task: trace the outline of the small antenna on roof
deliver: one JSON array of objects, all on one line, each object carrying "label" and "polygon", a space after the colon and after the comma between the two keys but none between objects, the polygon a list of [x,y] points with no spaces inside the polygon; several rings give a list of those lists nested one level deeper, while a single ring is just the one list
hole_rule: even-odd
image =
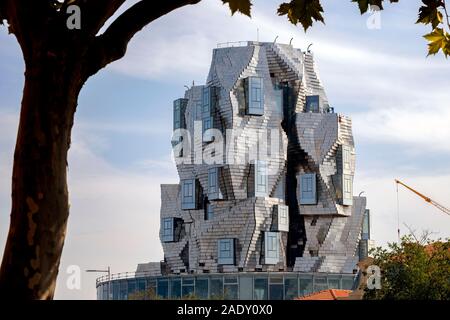
[{"label": "small antenna on roof", "polygon": [[292,45],[293,36],[290,40],[289,45]]},{"label": "small antenna on roof", "polygon": [[272,43],[276,43],[276,42],[279,36],[277,35],[275,38],[274,42]]},{"label": "small antenna on roof", "polygon": [[307,48],[307,52],[309,53],[312,51],[310,49],[313,44],[312,42],[310,45],[309,43],[309,46]]}]

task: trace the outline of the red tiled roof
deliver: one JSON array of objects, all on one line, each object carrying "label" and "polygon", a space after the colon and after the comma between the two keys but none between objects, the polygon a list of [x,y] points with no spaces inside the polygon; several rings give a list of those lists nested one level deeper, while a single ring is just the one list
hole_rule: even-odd
[{"label": "red tiled roof", "polygon": [[295,298],[295,300],[338,300],[338,298],[344,298],[349,296],[349,294],[353,291],[349,290],[331,289],[326,289],[328,290],[324,290],[317,292],[311,294],[306,296]]}]

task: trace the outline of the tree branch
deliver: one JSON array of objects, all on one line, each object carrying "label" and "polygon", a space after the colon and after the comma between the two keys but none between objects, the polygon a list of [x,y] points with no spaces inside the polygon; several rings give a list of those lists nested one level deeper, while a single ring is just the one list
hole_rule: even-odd
[{"label": "tree branch", "polygon": [[66,0],[65,5],[64,12],[66,9],[67,5],[75,4],[79,6],[81,10],[82,14],[82,29],[87,33],[95,36],[107,21],[127,0],[81,0],[69,2],[70,1]]},{"label": "tree branch", "polygon": [[153,21],[169,13],[174,10],[184,6],[198,3],[202,0],[166,0],[162,1],[148,0],[141,0],[128,9],[117,18],[107,29],[103,34],[97,37],[93,50],[94,50],[91,65],[88,72],[93,74],[110,63],[123,57],[126,51],[128,43],[137,32]]}]

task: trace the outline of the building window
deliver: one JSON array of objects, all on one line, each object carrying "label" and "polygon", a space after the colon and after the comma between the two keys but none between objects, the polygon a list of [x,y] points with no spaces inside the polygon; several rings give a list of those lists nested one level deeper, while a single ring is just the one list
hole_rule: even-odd
[{"label": "building window", "polygon": [[258,77],[252,76],[245,79],[246,93],[246,113],[249,115],[264,115],[264,98],[263,77]]},{"label": "building window", "polygon": [[213,117],[210,116],[208,117],[203,118],[202,122],[203,124],[203,142],[211,142],[213,139],[213,135],[209,132],[208,134],[206,131],[213,128]]},{"label": "building window", "polygon": [[174,218],[163,218],[162,225],[162,241],[165,242],[172,242],[175,240],[174,235]]},{"label": "building window", "polygon": [[212,95],[213,91],[214,90],[210,87],[205,87],[203,88],[202,101],[202,111],[203,117],[211,116],[213,110],[212,105],[213,100],[214,100]]},{"label": "building window", "polygon": [[195,179],[186,179],[181,181],[181,188],[182,204],[182,208],[183,210],[196,209],[197,207],[196,190],[197,188]]},{"label": "building window", "polygon": [[289,219],[288,206],[287,206],[283,204],[278,204],[274,206],[275,224],[275,231],[283,231],[288,232],[289,230]]},{"label": "building window", "polygon": [[319,95],[313,95],[311,96],[306,96],[306,105],[305,112],[308,112],[319,113],[320,109],[320,105],[319,102],[320,100]]},{"label": "building window", "polygon": [[212,220],[214,217],[214,211],[212,206],[211,203],[207,202],[205,206],[205,220]]},{"label": "building window", "polygon": [[265,232],[265,264],[277,264],[279,261],[279,233],[277,232]]},{"label": "building window", "polygon": [[346,145],[343,145],[342,148],[343,170],[350,171],[351,169],[351,150],[350,146]]},{"label": "building window", "polygon": [[217,192],[218,190],[218,168],[210,168],[208,171],[208,194],[213,194]]},{"label": "building window", "polygon": [[352,205],[353,199],[353,176],[351,175],[344,174],[343,177],[343,205]]},{"label": "building window", "polygon": [[188,101],[188,99],[178,99],[174,101],[173,108],[173,128],[174,130],[179,129],[185,129],[186,127],[185,116],[185,112]]},{"label": "building window", "polygon": [[255,197],[267,197],[268,195],[268,179],[267,168],[267,164],[265,161],[259,160],[255,162]]},{"label": "building window", "polygon": [[370,210],[368,209],[366,209],[364,214],[362,228],[362,239],[365,240],[369,240],[370,238]]},{"label": "building window", "polygon": [[213,200],[217,200],[222,198],[221,192],[220,191],[219,178],[220,168],[215,167],[217,168],[210,168],[208,171],[208,199]]},{"label": "building window", "polygon": [[301,174],[300,177],[300,204],[304,205],[317,204],[316,180],[316,174],[314,173],[307,173],[305,174]]},{"label": "building window", "polygon": [[233,265],[234,263],[234,239],[221,239],[219,240],[218,241],[218,264],[227,265]]}]

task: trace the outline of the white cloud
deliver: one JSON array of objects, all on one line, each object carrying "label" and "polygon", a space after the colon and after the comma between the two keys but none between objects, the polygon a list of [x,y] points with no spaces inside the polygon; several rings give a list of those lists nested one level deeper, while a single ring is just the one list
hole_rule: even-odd
[{"label": "white cloud", "polygon": [[92,151],[89,141],[80,140],[80,135],[76,135],[70,153],[69,184],[71,207],[71,216],[69,221],[67,238],[62,260],[61,275],[58,281],[57,293],[56,297],[62,299],[95,298],[94,276],[84,274],[82,280],[82,288],[81,292],[68,290],[65,285],[65,280],[67,276],[64,271],[68,265],[74,264],[79,265],[84,270],[90,268],[103,268],[109,264],[114,272],[133,271],[139,262],[158,261],[163,257],[159,239],[160,184],[170,182],[170,177],[174,175],[175,167],[166,167],[164,171],[160,167],[155,170],[148,169],[136,173],[129,170],[118,170]]},{"label": "white cloud", "polygon": [[391,144],[395,144],[413,146],[419,151],[423,153],[436,151],[450,153],[450,127],[448,124],[450,117],[450,110],[443,108],[424,110],[417,110],[405,108],[386,108],[384,109],[373,110],[366,113],[359,113],[353,116],[354,131],[358,139],[363,139],[366,141],[372,141]]}]

